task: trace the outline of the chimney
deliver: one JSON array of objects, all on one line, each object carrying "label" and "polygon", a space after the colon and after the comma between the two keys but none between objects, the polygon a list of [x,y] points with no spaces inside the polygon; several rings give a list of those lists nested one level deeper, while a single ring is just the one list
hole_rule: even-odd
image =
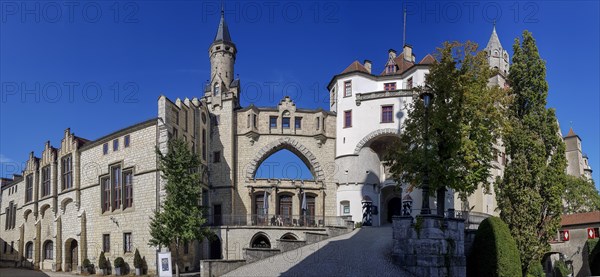
[{"label": "chimney", "polygon": [[408,45],[410,44],[405,44],[404,47],[403,52],[404,60],[415,63],[414,62],[414,58],[412,52],[412,46]]},{"label": "chimney", "polygon": [[370,60],[364,60],[364,66],[366,70],[367,70],[369,74],[371,73],[372,63]]},{"label": "chimney", "polygon": [[397,54],[396,50],[392,49],[389,49],[388,51],[388,55],[390,59],[395,59]]}]

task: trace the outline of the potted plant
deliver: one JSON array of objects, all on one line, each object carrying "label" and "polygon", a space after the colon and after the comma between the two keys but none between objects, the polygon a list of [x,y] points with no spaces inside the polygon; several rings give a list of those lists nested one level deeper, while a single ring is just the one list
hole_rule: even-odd
[{"label": "potted plant", "polygon": [[143,266],[143,261],[141,257],[137,248],[136,249],[134,256],[134,263],[136,277],[141,275],[141,270]]},{"label": "potted plant", "polygon": [[101,275],[106,275],[106,270],[108,266],[108,263],[105,257],[105,256],[104,252],[101,252],[98,263],[98,267],[100,270],[101,271]]},{"label": "potted plant", "polygon": [[91,268],[91,262],[87,258],[83,260],[82,269],[83,272],[86,273],[91,273],[90,266]]},{"label": "potted plant", "polygon": [[125,263],[122,257],[118,257],[114,260],[115,274],[117,276],[121,276],[121,269],[123,269],[125,264]]}]

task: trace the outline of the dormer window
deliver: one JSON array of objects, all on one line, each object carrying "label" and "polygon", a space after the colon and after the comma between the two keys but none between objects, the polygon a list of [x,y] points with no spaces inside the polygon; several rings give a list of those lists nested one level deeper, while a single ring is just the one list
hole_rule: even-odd
[{"label": "dormer window", "polygon": [[395,71],[395,66],[394,64],[390,64],[386,66],[386,73],[394,73]]},{"label": "dormer window", "polygon": [[220,84],[216,83],[215,83],[213,91],[215,96],[219,95],[220,91]]}]

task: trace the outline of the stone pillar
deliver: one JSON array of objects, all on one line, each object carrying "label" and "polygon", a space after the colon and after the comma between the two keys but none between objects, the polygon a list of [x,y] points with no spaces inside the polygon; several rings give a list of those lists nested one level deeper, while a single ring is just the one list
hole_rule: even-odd
[{"label": "stone pillar", "polygon": [[56,255],[55,259],[56,263],[56,269],[57,271],[61,271],[61,270],[66,267],[63,265],[63,260],[62,256],[64,245],[63,246],[62,233],[62,216],[59,216],[56,220],[56,237],[55,241],[56,245]]},{"label": "stone pillar", "polygon": [[36,222],[35,227],[36,233],[34,243],[34,268],[36,269],[40,269],[40,263],[42,255],[41,254],[41,226],[41,222]]}]

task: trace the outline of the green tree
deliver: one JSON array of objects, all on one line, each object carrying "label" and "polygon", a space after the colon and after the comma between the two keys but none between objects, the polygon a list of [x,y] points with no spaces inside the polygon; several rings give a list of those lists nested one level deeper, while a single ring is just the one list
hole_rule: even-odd
[{"label": "green tree", "polygon": [[[492,74],[484,51],[477,52],[477,44],[471,43],[446,42],[438,51],[436,61],[431,67],[424,86],[416,88],[414,100],[409,106],[408,113],[400,140],[387,154],[386,161],[391,173],[402,182],[417,185],[423,183],[426,167],[429,171],[430,193],[438,189],[438,196],[446,188],[451,188],[461,193],[463,198],[477,189],[478,185],[487,183],[490,177],[491,161],[495,158],[494,143],[498,140],[503,120],[503,103],[506,99],[504,89],[488,86],[488,79]],[[426,89],[434,95],[429,112],[429,128],[425,123],[425,107],[417,96]],[[424,147],[426,132],[429,137],[429,148]]]},{"label": "green tree", "polygon": [[562,198],[563,200],[564,208],[563,212],[567,214],[576,213],[582,213],[600,210],[600,195],[594,184],[593,180],[588,180],[581,177],[577,177],[568,175],[566,180],[565,191]]},{"label": "green tree", "polygon": [[179,138],[169,141],[167,154],[163,154],[160,150],[156,150],[159,160],[159,168],[166,183],[165,187],[166,193],[165,200],[161,204],[160,209],[155,211],[150,224],[150,231],[151,237],[149,244],[153,246],[166,246],[175,248],[175,263],[176,275],[179,276],[179,248],[185,243],[196,240],[201,241],[212,234],[208,228],[203,226],[206,221],[202,209],[199,205],[201,197],[201,164],[197,155],[188,149],[188,144]]},{"label": "green tree", "polygon": [[496,196],[502,220],[507,223],[516,242],[521,256],[521,270],[524,277],[533,262],[541,260],[542,256],[549,248],[548,242],[556,233],[559,223],[562,209],[561,196],[564,190],[566,161],[564,144],[559,134],[558,124],[554,109],[546,109],[546,99],[548,91],[545,63],[540,57],[535,41],[530,32],[524,30],[522,44],[517,37],[513,47],[514,51],[513,60],[508,79],[512,90],[511,95],[513,99],[508,107],[508,126],[502,140],[509,158],[503,177],[498,180],[496,188]]}]

